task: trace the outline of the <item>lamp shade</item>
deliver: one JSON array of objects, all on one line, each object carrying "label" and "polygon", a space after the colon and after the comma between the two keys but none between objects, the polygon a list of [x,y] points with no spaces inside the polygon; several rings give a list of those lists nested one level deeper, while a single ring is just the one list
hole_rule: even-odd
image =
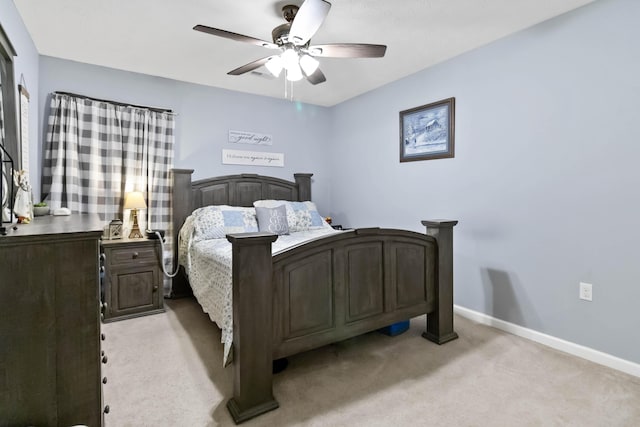
[{"label": "lamp shade", "polygon": [[269,59],[265,65],[266,67],[271,73],[274,77],[278,77],[280,74],[283,68],[283,62],[280,56],[274,56]]},{"label": "lamp shade", "polygon": [[301,56],[299,62],[300,66],[306,75],[309,76],[313,74],[317,69],[320,63],[314,58],[309,55],[305,54]]},{"label": "lamp shade", "polygon": [[282,63],[285,69],[289,72],[296,68],[299,68],[299,57],[297,52],[293,49],[286,49],[280,56],[282,60]]},{"label": "lamp shade", "polygon": [[286,69],[286,76],[287,80],[292,81],[298,81],[302,79],[303,77],[302,72],[299,65],[296,64],[295,66]]},{"label": "lamp shade", "polygon": [[142,193],[135,191],[133,192],[129,192],[125,194],[125,198],[124,207],[126,209],[146,209],[147,207]]}]

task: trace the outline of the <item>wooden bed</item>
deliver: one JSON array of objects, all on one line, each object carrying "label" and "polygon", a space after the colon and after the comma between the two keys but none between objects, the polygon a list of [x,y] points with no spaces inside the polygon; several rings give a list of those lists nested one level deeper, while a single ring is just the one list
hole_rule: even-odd
[{"label": "wooden bed", "polygon": [[[271,244],[278,236],[268,233],[247,233],[226,236],[233,246],[233,363],[234,391],[226,406],[237,424],[279,407],[272,393],[272,361],[362,334],[427,313],[427,323],[423,338],[442,344],[458,337],[453,328],[453,267],[452,246],[453,228],[458,221],[442,220],[421,221],[426,227],[426,234],[403,230],[371,228],[349,230],[296,247],[272,257]],[[252,206],[254,201],[271,199],[297,201],[311,200],[311,174],[295,174],[295,182],[252,174],[230,175],[191,182],[192,170],[173,169],[173,230],[175,238],[186,217],[196,208],[209,205]],[[181,266],[181,272],[174,278],[172,296],[178,296],[189,293],[188,281]]]}]

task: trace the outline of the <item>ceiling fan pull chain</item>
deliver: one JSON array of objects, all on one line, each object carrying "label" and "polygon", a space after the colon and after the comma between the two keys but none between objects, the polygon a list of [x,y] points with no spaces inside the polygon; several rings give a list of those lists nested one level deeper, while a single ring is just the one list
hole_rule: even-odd
[{"label": "ceiling fan pull chain", "polygon": [[288,80],[286,77],[287,71],[285,68],[284,90],[284,98],[287,99],[288,97],[288,88],[287,84]]}]

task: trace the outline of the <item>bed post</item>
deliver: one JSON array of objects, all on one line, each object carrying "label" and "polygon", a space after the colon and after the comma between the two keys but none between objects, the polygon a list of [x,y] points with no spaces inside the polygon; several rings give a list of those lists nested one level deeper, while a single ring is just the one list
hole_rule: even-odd
[{"label": "bed post", "polygon": [[294,175],[295,181],[298,186],[298,201],[311,201],[311,177],[314,175],[310,173],[295,173]]},{"label": "bed post", "polygon": [[232,243],[233,309],[233,396],[227,403],[228,410],[237,424],[279,407],[272,393],[272,365],[273,357],[272,342],[273,330],[272,251],[271,246],[278,236],[270,233],[244,233],[227,235],[227,239]]},{"label": "bed post", "polygon": [[435,288],[435,304],[434,311],[427,314],[427,322],[426,331],[421,335],[425,338],[438,344],[442,344],[459,337],[453,328],[453,227],[459,222],[454,220],[425,220],[421,222],[426,227],[427,235],[434,237],[436,240],[438,248],[437,255],[437,280]]},{"label": "bed post", "polygon": [[[181,227],[188,215],[190,215],[193,209],[193,199],[191,182],[193,169],[174,169],[172,171],[172,183],[173,187],[172,194],[172,231],[174,254],[173,264],[174,268],[178,265],[178,235]],[[191,289],[183,271],[180,271],[172,280],[172,285],[168,298],[174,298],[191,294]],[[183,270],[183,266],[179,268]]]}]

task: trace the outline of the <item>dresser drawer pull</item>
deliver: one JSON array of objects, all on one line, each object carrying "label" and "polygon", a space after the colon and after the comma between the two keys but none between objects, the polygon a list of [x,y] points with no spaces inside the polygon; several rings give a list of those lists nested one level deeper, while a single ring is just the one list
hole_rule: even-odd
[{"label": "dresser drawer pull", "polygon": [[106,405],[104,409],[104,413],[107,414],[109,413],[110,409],[109,405]]},{"label": "dresser drawer pull", "polygon": [[133,252],[132,257],[134,259],[138,258],[139,257],[139,253],[137,252]]},{"label": "dresser drawer pull", "polygon": [[102,380],[102,384],[107,384],[107,377],[104,377]]},{"label": "dresser drawer pull", "polygon": [[104,356],[103,356],[101,361],[102,361],[103,364],[107,364],[108,359],[106,355]]}]

